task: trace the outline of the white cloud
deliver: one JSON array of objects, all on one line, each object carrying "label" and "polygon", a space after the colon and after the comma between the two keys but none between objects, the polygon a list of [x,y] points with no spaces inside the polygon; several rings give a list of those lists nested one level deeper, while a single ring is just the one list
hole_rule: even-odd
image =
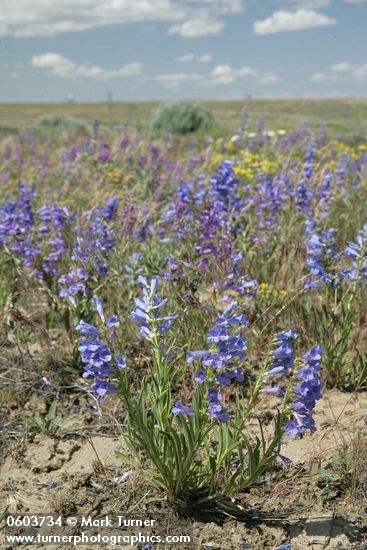
[{"label": "white cloud", "polygon": [[198,61],[201,63],[209,63],[212,59],[212,55],[207,53],[205,54],[203,54],[198,57]]},{"label": "white cloud", "polygon": [[209,17],[200,17],[202,18],[190,19],[182,23],[172,26],[169,30],[169,34],[173,35],[176,34],[180,35],[186,38],[194,38],[206,36],[219,34],[223,30],[224,26],[223,22],[218,20],[207,18]]},{"label": "white cloud", "polygon": [[312,73],[311,80],[313,82],[322,82],[329,81],[331,76],[326,73],[322,72],[317,72],[313,74]]},{"label": "white cloud", "polygon": [[257,71],[251,68],[246,66],[239,69],[234,69],[228,65],[224,64],[222,65],[217,65],[211,72],[211,79],[214,84],[230,84],[236,81],[241,77],[252,77],[257,75]]},{"label": "white cloud", "polygon": [[35,36],[52,36],[62,33],[69,32],[84,31],[92,28],[131,23],[155,21],[165,21],[178,24],[172,27],[171,33],[178,33],[185,37],[193,37],[219,33],[225,24],[221,19],[227,15],[243,12],[243,0],[66,0],[1,0],[0,21],[0,36],[30,37]]},{"label": "white cloud", "polygon": [[346,78],[350,81],[361,82],[367,81],[367,63],[358,65],[348,62],[341,62],[331,66],[327,71],[323,72],[318,72],[314,73],[311,77],[311,81],[316,82],[324,82],[341,81]]},{"label": "white cloud", "polygon": [[293,12],[281,10],[275,12],[267,19],[255,21],[253,27],[254,33],[259,35],[300,30],[311,28],[330,26],[335,24],[336,20],[313,10],[301,8]]},{"label": "white cloud", "polygon": [[0,25],[0,35],[25,36],[51,36],[61,33],[87,30],[96,27],[100,27],[125,23],[161,20],[173,21],[181,19],[186,16],[182,4],[178,4],[171,0],[121,0],[78,0],[1,0]]},{"label": "white cloud", "polygon": [[195,57],[194,54],[190,53],[186,54],[185,54],[179,57],[177,60],[180,63],[184,63],[191,62],[193,61]]},{"label": "white cloud", "polygon": [[178,87],[180,83],[187,82],[199,81],[202,77],[200,75],[193,73],[169,73],[165,74],[161,74],[154,77],[153,79],[164,84],[165,87],[170,89]]},{"label": "white cloud", "polygon": [[280,77],[271,71],[261,72],[248,66],[236,69],[227,64],[221,64],[223,65],[218,65],[210,72],[210,78],[202,81],[201,85],[205,86],[216,85],[227,85],[232,84],[243,78],[251,78],[255,79],[256,83],[262,85],[266,85],[275,84],[281,81]]},{"label": "white cloud", "polygon": [[288,2],[289,6],[301,8],[312,9],[321,9],[330,6],[331,2],[331,0],[288,0]]},{"label": "white cloud", "polygon": [[[227,13],[231,14],[240,13],[244,11],[244,6],[242,0],[194,0],[190,3],[196,4],[200,4],[210,6],[210,10],[216,9],[220,9],[222,13]],[[189,4],[190,0],[188,0]]]},{"label": "white cloud", "polygon": [[79,77],[100,80],[123,77],[134,76],[142,74],[143,65],[139,62],[135,62],[127,64],[117,69],[105,69],[96,65],[86,64],[78,65],[73,61],[56,53],[49,52],[49,53],[33,56],[31,62],[33,66],[47,69],[52,75],[63,78]]},{"label": "white cloud", "polygon": [[227,85],[235,83],[241,79],[252,79],[258,84],[264,85],[273,84],[282,81],[274,72],[260,72],[248,66],[244,66],[239,68],[234,68],[227,64],[217,65],[208,75],[204,75],[196,73],[190,73],[182,72],[161,74],[153,76],[146,77],[146,80],[154,81],[162,83],[165,88],[172,89],[177,88],[181,84],[189,82],[201,87],[205,87]]},{"label": "white cloud", "polygon": [[195,61],[197,62],[204,63],[208,63],[210,62],[212,58],[211,54],[205,53],[206,54],[194,55],[193,53],[189,53],[183,55],[176,59],[180,63],[186,63]]},{"label": "white cloud", "polygon": [[331,67],[331,71],[336,72],[346,72],[352,70],[354,67],[351,63],[347,62],[342,62],[336,64]]},{"label": "white cloud", "polygon": [[367,77],[367,63],[359,65],[356,65],[349,62],[343,62],[335,64],[331,68],[332,73],[347,73],[349,78],[352,77],[357,81],[364,81]]},{"label": "white cloud", "polygon": [[222,64],[214,67],[208,75],[193,73],[180,72],[174,73],[160,74],[155,76],[147,77],[147,80],[152,80],[163,83],[166,88],[177,88],[181,83],[190,82],[198,86],[203,87],[216,86],[233,84],[242,79],[253,79],[257,84],[264,85],[274,84],[281,81],[280,77],[271,71],[261,72],[249,66],[245,66],[238,68],[234,68],[227,64]]},{"label": "white cloud", "polygon": [[275,84],[281,82],[281,78],[279,76],[272,72],[265,72],[257,78],[256,82],[259,84],[264,85],[268,85]]}]

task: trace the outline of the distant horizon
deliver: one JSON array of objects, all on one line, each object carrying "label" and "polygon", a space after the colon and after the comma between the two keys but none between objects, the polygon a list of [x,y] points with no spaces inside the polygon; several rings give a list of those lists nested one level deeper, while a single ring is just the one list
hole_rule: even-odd
[{"label": "distant horizon", "polygon": [[[161,99],[139,100],[128,100],[112,99],[112,104],[140,104],[181,102],[198,103],[202,102],[207,103],[242,103],[245,105],[246,103],[267,101],[272,102],[285,102],[294,101],[298,102],[317,101],[332,101],[336,102],[341,101],[360,101],[367,102],[367,93],[366,96],[335,96],[291,97],[252,97],[248,99],[235,98],[231,99],[209,99],[205,98],[189,99]],[[71,102],[65,101],[0,101],[0,105],[35,105],[39,106],[44,105],[61,105],[65,106],[82,105],[105,105],[110,102],[107,100],[83,101],[76,101]]]}]

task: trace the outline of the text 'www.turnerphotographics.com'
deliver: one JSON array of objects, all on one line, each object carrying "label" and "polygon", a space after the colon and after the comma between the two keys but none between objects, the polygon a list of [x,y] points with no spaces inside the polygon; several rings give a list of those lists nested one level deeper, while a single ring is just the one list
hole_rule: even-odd
[{"label": "text 'www.turnerphotographics.com'", "polygon": [[130,545],[139,544],[149,545],[154,544],[164,544],[168,545],[189,544],[193,541],[190,533],[172,533],[162,532],[156,520],[148,518],[127,517],[123,515],[108,515],[96,518],[92,516],[73,516],[69,517],[31,514],[27,515],[17,515],[7,514],[5,519],[4,540],[5,544],[45,544],[68,543],[77,546],[81,544],[126,544]]}]

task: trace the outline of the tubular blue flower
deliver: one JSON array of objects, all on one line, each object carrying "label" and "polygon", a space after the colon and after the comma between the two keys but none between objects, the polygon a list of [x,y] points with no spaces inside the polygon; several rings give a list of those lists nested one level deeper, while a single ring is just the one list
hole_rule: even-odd
[{"label": "tubular blue flower", "polygon": [[88,364],[94,367],[99,367],[106,363],[109,363],[112,359],[112,354],[110,348],[102,343],[98,338],[93,338],[89,340],[81,340],[78,349],[81,353],[81,357],[83,362]]},{"label": "tubular blue flower", "polygon": [[222,397],[219,393],[218,387],[208,389],[208,408],[209,416],[217,420],[221,423],[224,423],[228,421],[228,414],[226,410],[220,403]]},{"label": "tubular blue flower", "polygon": [[279,332],[276,337],[275,342],[276,348],[272,351],[271,358],[272,358],[271,365],[271,369],[265,375],[285,374],[287,375],[293,366],[294,355],[294,351],[293,346],[291,342],[297,338],[296,333],[292,330],[285,332]]},{"label": "tubular blue flower", "polygon": [[84,335],[95,337],[99,337],[101,333],[99,329],[89,324],[82,320],[81,320],[79,324],[75,327],[76,330]]},{"label": "tubular blue flower", "polygon": [[88,378],[89,376],[98,377],[96,378],[105,377],[110,377],[113,373],[113,368],[111,364],[109,363],[105,363],[98,367],[87,364],[84,367],[83,379],[84,378]]},{"label": "tubular blue flower", "polygon": [[117,316],[113,315],[111,315],[108,319],[106,323],[106,327],[110,329],[113,328],[117,328],[120,326],[120,322]]},{"label": "tubular blue flower", "polygon": [[244,381],[244,377],[242,373],[240,368],[237,369],[233,371],[229,371],[221,372],[215,376],[215,381],[218,382],[221,387],[223,387],[229,385],[233,382],[233,379],[240,383]]},{"label": "tubular blue flower", "polygon": [[85,283],[89,278],[89,276],[83,268],[79,268],[75,269],[72,269],[66,274],[59,278],[58,281],[61,285],[70,285],[60,290],[59,295],[61,297],[68,298],[73,305],[76,306],[76,296],[80,293],[85,295],[88,293],[88,289]]},{"label": "tubular blue flower", "polygon": [[244,358],[247,347],[247,342],[240,332],[241,328],[248,326],[248,320],[244,314],[236,314],[240,308],[237,302],[232,301],[225,310],[216,320],[214,328],[209,330],[207,338],[208,344],[215,344],[215,349],[204,351],[201,350],[188,353],[187,361],[190,365],[195,359],[202,359],[203,366],[221,369],[230,365],[235,358]]},{"label": "tubular blue flower", "polygon": [[269,388],[265,388],[261,390],[261,392],[271,394],[282,396],[284,395],[284,390],[280,387],[271,387]]},{"label": "tubular blue flower", "polygon": [[126,368],[126,359],[125,357],[121,355],[117,355],[116,358],[116,366],[118,370],[122,370]]},{"label": "tubular blue flower", "polygon": [[[117,386],[110,381],[111,378],[115,372],[120,371],[126,368],[126,360],[124,356],[120,355],[114,355],[110,347],[101,341],[101,331],[82,320],[76,328],[78,332],[91,337],[88,339],[82,339],[78,348],[81,355],[81,359],[84,364],[83,378],[93,377],[92,389],[98,398],[102,398],[109,393],[113,393],[117,391]],[[111,328],[111,326],[118,326],[118,318],[115,316],[109,316],[110,324],[105,328]],[[99,313],[104,321],[104,313],[101,299],[95,301],[99,309]],[[105,336],[105,331],[102,332]]]},{"label": "tubular blue flower", "polygon": [[357,235],[356,242],[349,243],[345,251],[346,256],[352,260],[352,269],[346,269],[339,274],[339,278],[347,277],[351,282],[357,281],[361,287],[363,280],[367,278],[367,224],[365,224],[362,229]]},{"label": "tubular blue flower", "polygon": [[197,350],[199,351],[194,351],[188,352],[187,357],[187,363],[190,364],[196,359],[199,359],[204,357],[207,352],[202,350]]},{"label": "tubular blue flower", "polygon": [[318,345],[303,356],[303,366],[296,372],[296,378],[300,383],[293,388],[294,398],[291,408],[293,417],[285,426],[285,432],[290,438],[304,433],[308,430],[312,432],[316,430],[315,422],[312,417],[312,412],[315,406],[317,400],[321,399],[321,390],[323,385],[320,373],[321,367],[322,357],[325,352],[322,346]]},{"label": "tubular blue flower", "polygon": [[318,234],[316,231],[316,223],[312,220],[307,220],[305,234],[306,232],[307,255],[306,266],[311,275],[316,281],[310,279],[306,280],[304,287],[307,290],[315,288],[322,288],[323,286],[333,284],[336,278],[336,274],[333,274],[331,267],[332,262],[338,263],[342,255],[336,251],[335,237],[336,229],[326,229]]},{"label": "tubular blue flower", "polygon": [[[214,369],[217,371],[214,377],[214,381],[221,386],[226,386],[236,381],[240,383],[244,381],[244,377],[240,367],[233,369],[235,360],[244,358],[247,347],[247,342],[241,333],[242,328],[248,326],[248,321],[245,315],[240,312],[240,308],[237,302],[232,301],[227,307],[222,314],[217,317],[214,328],[208,331],[207,342],[211,347],[211,349],[188,352],[187,357],[188,364],[192,364],[194,360],[201,360],[203,366],[207,369]],[[208,389],[208,408],[209,416],[221,422],[225,422],[229,419],[227,412],[219,402],[222,398],[217,387],[213,386]],[[196,382],[200,384],[204,383],[208,378],[207,373],[203,370],[199,370],[194,377]]]},{"label": "tubular blue flower", "polygon": [[98,378],[94,378],[94,380],[91,386],[95,394],[98,398],[102,398],[106,396],[107,394],[112,393],[116,393],[117,391],[117,387],[109,382]]},{"label": "tubular blue flower", "polygon": [[179,401],[178,400],[172,409],[172,412],[176,417],[178,414],[182,414],[191,416],[195,415],[195,413],[191,408],[184,405]]},{"label": "tubular blue flower", "polygon": [[[285,456],[281,454],[278,454],[279,458],[283,461],[285,465],[289,467],[292,466],[293,463],[292,460]],[[289,549],[290,550],[290,546]]]},{"label": "tubular blue flower", "polygon": [[198,370],[200,371],[197,371],[194,378],[197,383],[201,384],[205,382],[207,378],[206,375],[206,373],[202,370]]},{"label": "tubular blue flower", "polygon": [[103,323],[105,322],[105,318],[104,313],[103,303],[102,299],[97,297],[93,297],[92,299],[92,303],[94,304],[101,319]]},{"label": "tubular blue flower", "polygon": [[179,316],[177,314],[164,316],[161,316],[160,311],[167,303],[168,299],[162,299],[156,292],[159,282],[159,278],[153,278],[149,283],[144,276],[139,276],[137,280],[141,285],[143,295],[141,299],[139,297],[134,299],[136,307],[129,317],[136,322],[138,326],[141,335],[148,340],[152,340],[156,332],[161,335],[169,330],[172,326],[173,321]]},{"label": "tubular blue flower", "polygon": [[[292,371],[294,362],[294,356],[293,341],[297,339],[297,334],[292,330],[279,332],[274,339],[274,343],[275,347],[272,351],[270,355],[271,368],[263,376],[273,376],[282,375],[288,377]],[[263,393],[278,395],[284,395],[284,390],[279,384],[273,387],[266,387],[259,390]],[[267,379],[263,379],[263,385],[267,386],[271,381]]]}]

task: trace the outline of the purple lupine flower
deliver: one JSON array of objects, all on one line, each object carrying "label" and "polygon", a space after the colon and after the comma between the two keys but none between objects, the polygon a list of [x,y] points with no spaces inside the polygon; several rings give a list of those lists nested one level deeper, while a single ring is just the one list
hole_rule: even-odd
[{"label": "purple lupine flower", "polygon": [[116,242],[116,238],[113,230],[110,226],[116,215],[117,204],[116,199],[112,199],[107,203],[107,207],[101,207],[94,209],[90,216],[86,214],[82,222],[74,227],[75,239],[72,247],[71,256],[72,261],[80,265],[88,265],[90,270],[100,277],[104,277],[108,272],[107,261],[110,254],[114,249]]},{"label": "purple lupine flower", "polygon": [[102,142],[100,148],[98,158],[99,162],[103,163],[108,162],[111,160],[110,155],[110,148],[107,142]]},{"label": "purple lupine flower", "polygon": [[233,171],[233,161],[225,160],[218,168],[215,173],[211,178],[208,192],[208,196],[213,203],[218,212],[221,211],[227,213],[240,212],[243,206],[243,200],[240,199],[239,190],[242,189],[241,183]]},{"label": "purple lupine flower", "polygon": [[197,234],[195,248],[199,255],[200,259],[197,265],[200,269],[207,268],[210,257],[213,257],[221,263],[226,262],[233,252],[234,238],[230,231],[228,216],[222,211],[218,210],[214,204],[209,202],[202,210],[197,224],[196,231]]},{"label": "purple lupine flower", "polygon": [[122,138],[119,145],[120,150],[125,150],[128,146],[130,141],[129,137],[130,136],[126,133]]},{"label": "purple lupine flower", "polygon": [[256,295],[258,284],[256,280],[249,278],[244,269],[242,263],[243,265],[244,260],[241,254],[237,252],[234,252],[231,257],[228,266],[226,279],[223,285],[223,290],[231,290],[237,292],[241,295],[250,297]]}]

